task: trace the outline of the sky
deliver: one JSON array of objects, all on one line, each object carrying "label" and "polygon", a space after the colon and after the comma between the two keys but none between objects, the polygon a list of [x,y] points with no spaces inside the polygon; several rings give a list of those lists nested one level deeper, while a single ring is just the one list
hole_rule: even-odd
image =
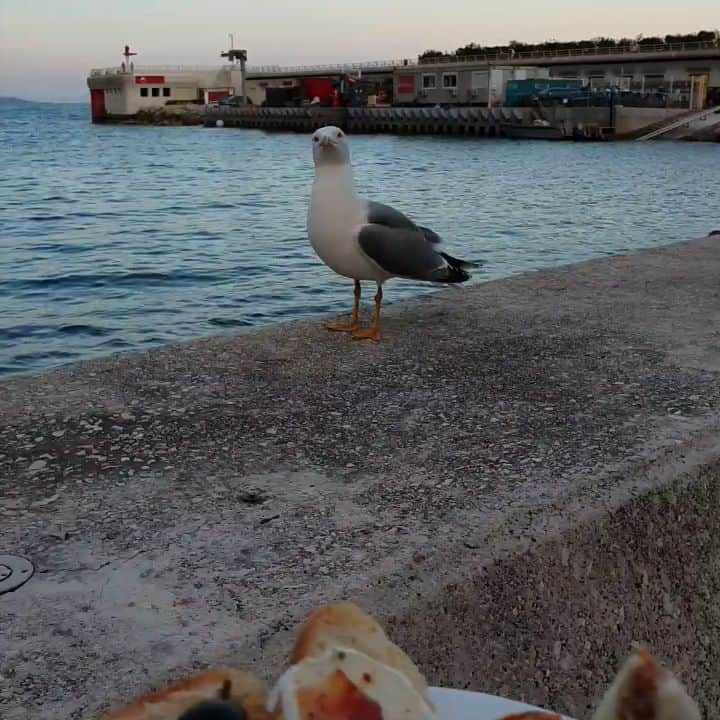
[{"label": "sky", "polygon": [[129,44],[138,51],[137,64],[182,64],[209,65],[220,63],[219,53],[229,45],[228,33],[235,33],[235,47],[247,48],[251,65],[274,64],[287,65],[414,57],[426,49],[451,50],[471,42],[491,45],[514,40],[532,42],[551,39],[565,41],[603,36],[630,37],[692,32],[720,27],[720,0],[554,0],[519,0],[509,3],[469,0],[169,0],[0,0],[0,95],[60,101],[87,99],[86,77],[90,68],[119,65],[123,45]]}]

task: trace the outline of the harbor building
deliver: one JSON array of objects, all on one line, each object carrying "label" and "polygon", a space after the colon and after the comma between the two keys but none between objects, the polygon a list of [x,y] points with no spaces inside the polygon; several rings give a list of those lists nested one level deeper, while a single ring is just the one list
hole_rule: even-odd
[{"label": "harbor building", "polygon": [[394,76],[395,105],[471,105],[496,106],[504,104],[505,89],[509,80],[543,79],[551,77],[548,68],[537,66],[519,66],[515,67],[508,65],[457,61],[439,64],[429,64],[395,70]]},{"label": "harbor building", "polygon": [[189,66],[136,66],[129,46],[125,46],[122,61],[118,66],[92,69],[87,79],[90,95],[92,120],[96,122],[134,117],[140,111],[160,108],[167,105],[198,104],[202,105],[218,101],[226,96],[243,93],[244,69],[244,51],[231,50],[222,55],[235,62],[211,67]]},{"label": "harbor building", "polygon": [[127,45],[119,66],[92,70],[87,80],[91,98],[92,119],[97,122],[132,118],[140,112],[175,105],[224,103],[236,95],[238,104],[271,107],[303,106],[308,104],[361,106],[368,105],[411,107],[495,107],[523,105],[523,98],[508,103],[508,84],[535,80],[548,86],[554,83],[597,91],[614,87],[623,106],[695,110],[720,105],[720,44],[716,41],[641,46],[599,47],[545,51],[507,52],[475,56],[447,56],[329,65],[286,67],[271,66],[245,67],[246,52],[232,49],[221,54],[229,62],[213,67],[169,67],[137,66]]},{"label": "harbor building", "polygon": [[720,45],[713,42],[695,42],[642,47],[588,48],[581,50],[564,50],[513,53],[509,52],[478,56],[446,56],[422,59],[411,66],[396,66],[393,72],[396,105],[503,105],[507,81],[540,78],[577,80],[595,91],[614,86],[621,91],[642,94],[664,94],[668,104],[700,109],[708,105],[720,105]]}]

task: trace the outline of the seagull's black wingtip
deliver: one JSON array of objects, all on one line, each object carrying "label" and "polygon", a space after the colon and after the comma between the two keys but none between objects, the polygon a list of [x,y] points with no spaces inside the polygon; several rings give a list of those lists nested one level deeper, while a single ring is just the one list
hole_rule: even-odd
[{"label": "seagull's black wingtip", "polygon": [[447,278],[443,282],[453,283],[464,282],[470,279],[471,276],[468,270],[479,268],[485,262],[472,262],[461,260],[443,252],[439,254],[444,258],[448,265],[447,270]]}]

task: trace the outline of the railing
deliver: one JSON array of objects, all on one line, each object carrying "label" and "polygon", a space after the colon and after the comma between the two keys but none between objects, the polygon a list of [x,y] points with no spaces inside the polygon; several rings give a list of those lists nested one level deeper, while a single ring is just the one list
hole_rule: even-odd
[{"label": "railing", "polygon": [[288,74],[306,72],[350,72],[359,70],[392,69],[409,66],[414,67],[419,65],[443,63],[484,63],[500,61],[521,61],[527,59],[545,59],[594,56],[651,54],[656,53],[711,50],[717,50],[720,54],[720,46],[714,42],[704,42],[645,45],[640,44],[608,47],[598,46],[586,48],[562,48],[554,50],[520,51],[515,52],[511,51],[476,55],[454,55],[436,56],[417,59],[402,59],[347,63],[291,66],[270,65],[262,66],[251,66],[247,68],[248,74],[256,75],[276,73],[281,74]]},{"label": "railing", "polygon": [[681,43],[666,43],[654,45],[637,44],[618,46],[596,46],[584,48],[561,48],[550,50],[511,51],[474,55],[459,55],[430,56],[419,59],[419,64],[479,62],[492,62],[500,60],[547,59],[573,57],[620,55],[629,55],[710,50],[717,50],[720,54],[720,45],[713,41],[705,42]]},{"label": "railing", "polygon": [[104,68],[95,68],[90,71],[90,77],[97,77],[109,75],[134,74],[171,73],[204,72],[216,72],[221,69],[231,67],[230,65],[216,65],[212,66],[190,65],[136,65],[124,70],[119,66]]},{"label": "railing", "polygon": [[[720,108],[706,108],[706,109],[693,112],[684,113],[681,117],[671,119],[660,127],[653,130],[637,138],[638,141],[646,141],[670,132],[687,124],[688,126],[698,121],[702,122],[711,118],[711,122],[707,123],[711,128],[715,123],[720,124]],[[718,116],[717,120],[710,117],[717,114]]]},{"label": "railing", "polygon": [[385,69],[390,69],[407,65],[416,65],[418,60],[404,59],[398,60],[386,60],[350,63],[325,64],[290,66],[271,65],[257,66],[247,66],[247,74],[295,73],[302,72],[350,72],[360,70]]}]

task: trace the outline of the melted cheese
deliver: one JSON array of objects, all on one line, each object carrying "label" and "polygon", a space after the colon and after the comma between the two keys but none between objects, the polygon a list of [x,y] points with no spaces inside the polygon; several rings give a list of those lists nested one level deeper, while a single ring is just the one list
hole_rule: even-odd
[{"label": "melted cheese", "polygon": [[307,658],[285,672],[270,695],[268,709],[271,713],[281,704],[284,720],[435,720],[435,714],[430,704],[415,688],[404,674],[353,649],[336,647],[317,658]]}]

